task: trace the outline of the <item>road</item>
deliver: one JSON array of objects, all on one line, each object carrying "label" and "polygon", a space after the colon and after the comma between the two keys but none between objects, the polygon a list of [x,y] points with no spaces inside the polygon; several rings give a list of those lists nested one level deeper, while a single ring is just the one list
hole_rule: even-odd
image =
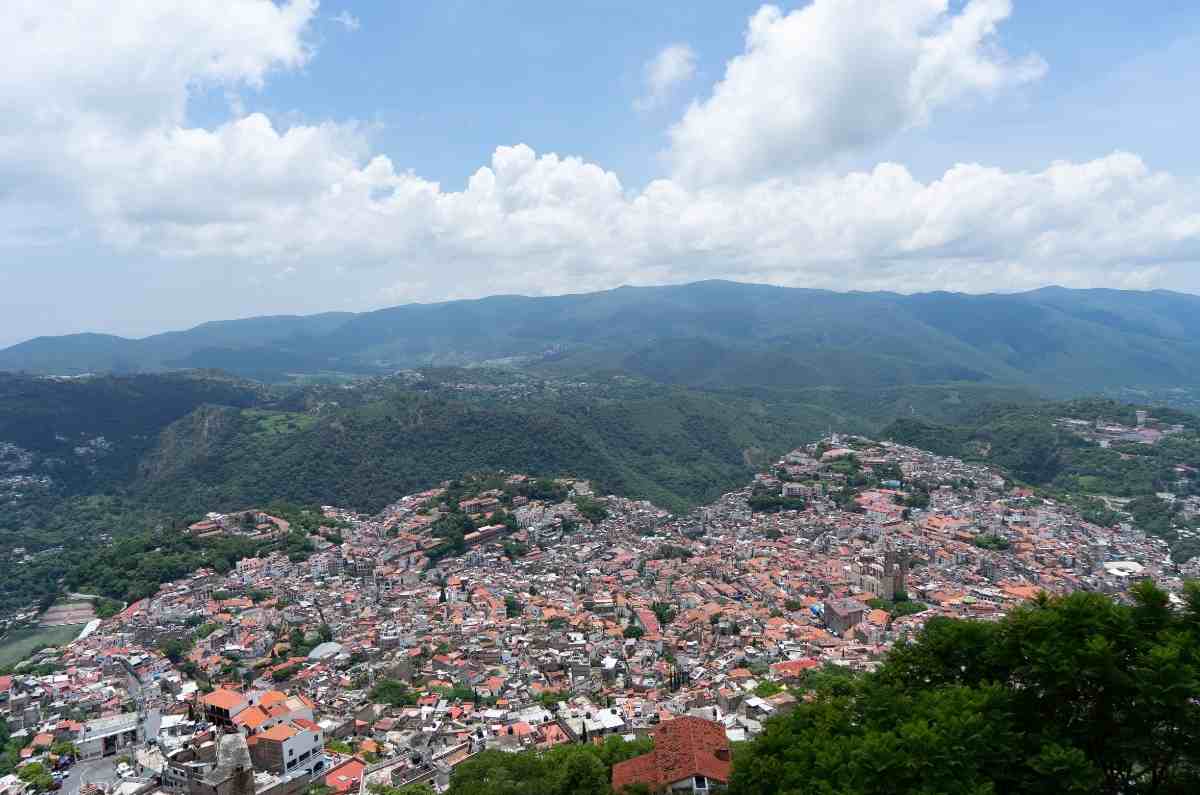
[{"label": "road", "polygon": [[64,795],[77,795],[82,783],[110,784],[119,780],[116,772],[117,756],[112,756],[94,760],[81,761],[72,766],[60,792]]}]

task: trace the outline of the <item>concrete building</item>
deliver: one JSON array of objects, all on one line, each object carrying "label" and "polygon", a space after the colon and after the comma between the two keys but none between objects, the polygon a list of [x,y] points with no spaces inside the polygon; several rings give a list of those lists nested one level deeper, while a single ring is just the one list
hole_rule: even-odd
[{"label": "concrete building", "polygon": [[83,759],[93,759],[114,755],[138,743],[140,722],[139,717],[136,713],[126,713],[118,715],[94,719],[85,723],[79,733],[76,743]]},{"label": "concrete building", "polygon": [[234,727],[233,718],[249,706],[249,702],[243,693],[225,688],[220,688],[205,695],[202,699],[205,717],[209,722],[215,725],[230,728]]},{"label": "concrete building", "polygon": [[257,768],[281,775],[291,774],[297,771],[318,773],[326,768],[323,750],[323,733],[320,727],[308,720],[298,719],[294,721],[273,726],[252,736],[249,740],[250,754]]},{"label": "concrete building", "polygon": [[245,737],[239,734],[227,734],[220,737],[218,743],[216,765],[200,778],[189,782],[189,795],[254,795],[256,791],[254,770]]},{"label": "concrete building", "polygon": [[854,599],[847,598],[828,601],[825,605],[824,617],[826,625],[833,633],[844,637],[849,630],[860,622],[867,609],[866,605]]}]

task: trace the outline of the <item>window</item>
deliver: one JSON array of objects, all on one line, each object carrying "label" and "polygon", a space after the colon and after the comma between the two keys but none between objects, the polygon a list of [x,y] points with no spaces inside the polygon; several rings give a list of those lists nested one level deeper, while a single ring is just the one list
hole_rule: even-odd
[{"label": "window", "polygon": [[694,785],[697,790],[707,789],[707,785],[706,778],[702,775],[694,775]]}]

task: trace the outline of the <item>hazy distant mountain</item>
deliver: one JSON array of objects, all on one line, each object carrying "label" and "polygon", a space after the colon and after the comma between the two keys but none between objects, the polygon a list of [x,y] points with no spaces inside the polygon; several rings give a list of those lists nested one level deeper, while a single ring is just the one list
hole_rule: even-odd
[{"label": "hazy distant mountain", "polygon": [[194,369],[192,365],[178,363],[189,357],[201,355],[206,351],[220,351],[228,357],[238,351],[259,351],[263,361],[270,356],[281,357],[290,346],[302,347],[314,338],[327,334],[355,315],[351,313],[332,312],[308,316],[267,316],[237,320],[211,321],[184,331],[167,332],[139,339],[130,339],[112,335],[87,333],[35,338],[0,351],[0,370],[67,375],[88,372],[138,372],[177,369]]},{"label": "hazy distant mountain", "polygon": [[0,351],[0,369],[47,373],[215,368],[266,380],[324,371],[375,373],[423,365],[458,365],[518,357],[527,365],[555,372],[624,371],[671,383],[705,387],[826,385],[864,387],[957,381],[1034,384],[1053,392],[1084,392],[1127,384],[1168,385],[1200,383],[1200,297],[1180,293],[1051,288],[1011,295],[847,293],[711,281],[679,286],[632,288],[554,297],[493,296],[485,299],[397,307],[359,314],[333,313],[304,317],[267,317],[204,324],[193,329],[134,340],[102,335],[43,337]]}]

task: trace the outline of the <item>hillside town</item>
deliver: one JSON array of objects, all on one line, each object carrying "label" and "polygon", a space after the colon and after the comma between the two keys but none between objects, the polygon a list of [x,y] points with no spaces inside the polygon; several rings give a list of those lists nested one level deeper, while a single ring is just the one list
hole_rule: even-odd
[{"label": "hillside town", "polygon": [[[759,735],[766,720],[797,705],[812,677],[875,669],[887,652],[939,616],[993,621],[1039,595],[1090,589],[1120,597],[1147,576],[1174,595],[1188,570],[1172,563],[1166,543],[1122,524],[1104,528],[1084,521],[1074,510],[1013,486],[992,469],[897,444],[833,435],[784,456],[750,484],[686,515],[673,515],[644,501],[594,494],[590,482],[506,473],[472,477],[398,499],[376,516],[328,505],[311,554],[296,560],[281,551],[240,561],[225,574],[204,568],[99,622],[65,648],[41,650],[0,679],[0,712],[10,732],[4,752],[15,759],[14,771],[0,779],[0,795],[55,789],[87,793],[219,795],[365,795],[418,784],[442,792],[456,766],[486,749],[516,753],[568,744],[652,738],[652,749],[612,766],[613,789],[635,784],[699,792],[723,786],[730,774],[730,744]],[[284,521],[254,510],[209,515],[189,532],[270,534]]]}]

